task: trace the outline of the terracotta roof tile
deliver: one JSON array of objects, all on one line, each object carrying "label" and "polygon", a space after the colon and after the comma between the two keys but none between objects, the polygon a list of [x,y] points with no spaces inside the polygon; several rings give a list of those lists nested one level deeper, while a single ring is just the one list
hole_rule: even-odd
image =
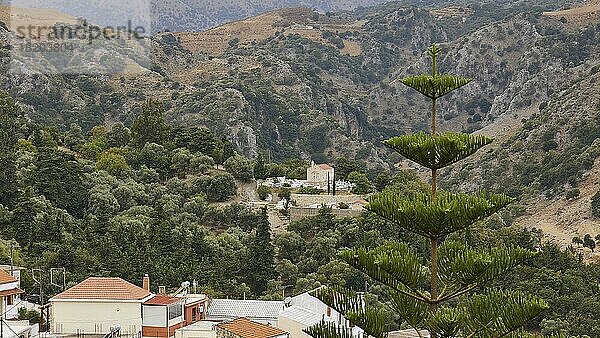
[{"label": "terracotta roof tile", "polygon": [[327,164],[319,164],[316,166],[323,170],[330,170],[334,168]]},{"label": "terracotta roof tile", "polygon": [[107,278],[91,277],[52,298],[54,299],[70,299],[74,300],[93,299],[118,300],[141,300],[151,295],[150,292],[126,281],[120,278]]},{"label": "terracotta roof tile", "polygon": [[0,297],[2,297],[14,295],[23,294],[24,292],[24,291],[18,288],[14,288],[14,289],[2,291],[0,291]]},{"label": "terracotta roof tile", "polygon": [[165,295],[157,295],[152,298],[144,303],[144,305],[169,305],[178,302],[182,302],[185,300],[181,298]]},{"label": "terracotta roof tile", "polygon": [[270,326],[254,322],[246,318],[239,318],[232,321],[224,323],[217,325],[218,328],[226,330],[237,336],[245,338],[270,338],[274,337],[288,334],[287,332],[275,327]]},{"label": "terracotta roof tile", "polygon": [[2,269],[0,269],[0,284],[3,284],[17,282],[17,279],[9,274],[9,273]]}]

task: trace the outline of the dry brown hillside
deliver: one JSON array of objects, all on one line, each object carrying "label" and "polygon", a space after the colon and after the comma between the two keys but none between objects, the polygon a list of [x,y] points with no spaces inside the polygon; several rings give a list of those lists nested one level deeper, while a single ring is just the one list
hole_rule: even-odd
[{"label": "dry brown hillside", "polygon": [[[564,195],[559,195],[549,199],[541,196],[532,196],[524,200],[528,212],[517,221],[525,227],[541,229],[545,232],[546,238],[559,243],[564,247],[568,247],[575,236],[583,238],[587,233],[594,237],[600,233],[600,219],[592,216],[591,209],[591,199],[600,189],[600,158],[596,158],[591,168],[584,173],[582,178],[575,187],[580,192],[576,198],[570,198]],[[544,124],[551,126],[560,126],[556,129],[556,139],[559,145],[566,145],[574,136],[573,125],[594,114],[600,106],[600,88],[592,76],[591,78],[580,81],[553,98],[550,104],[552,108],[544,113],[549,114]],[[596,139],[590,148],[578,150],[579,156],[585,156],[589,153],[594,153],[600,144],[600,140]],[[600,252],[592,253],[589,249],[579,248],[584,254],[586,260],[600,260]]]},{"label": "dry brown hillside", "polygon": [[282,19],[281,13],[277,11],[268,13],[240,21],[229,23],[200,33],[190,32],[182,32],[174,33],[184,48],[189,50],[194,53],[202,53],[215,56],[221,55],[229,46],[229,42],[236,38],[239,39],[239,44],[246,44],[255,41],[260,41],[270,36],[273,36],[277,30],[272,24]]},{"label": "dry brown hillside", "polygon": [[[581,193],[579,197],[572,199],[566,199],[563,197],[557,197],[551,200],[541,199],[529,200],[527,204],[527,214],[519,219],[518,223],[528,228],[534,228],[541,229],[544,233],[546,239],[559,243],[564,248],[568,247],[575,236],[582,238],[588,233],[593,237],[600,233],[600,220],[591,216],[591,200],[594,195],[600,188],[600,160],[596,160],[593,168],[587,173],[585,179],[577,186]],[[589,261],[600,260],[600,252],[592,253],[588,248],[577,248],[584,253],[584,258]]]},{"label": "dry brown hillside", "polygon": [[76,22],[77,18],[64,13],[48,9],[26,8],[11,6],[0,6],[0,21],[5,22],[11,31],[16,31],[18,27],[27,27],[31,26],[38,27],[51,27],[58,23],[66,23],[71,24]]},{"label": "dry brown hillside", "polygon": [[473,10],[472,9],[468,7],[450,6],[451,7],[437,8],[430,11],[432,15],[433,15],[437,18],[444,17],[465,17],[469,16],[473,14]]},{"label": "dry brown hillside", "polygon": [[[514,167],[526,165],[524,161],[533,160],[544,157],[548,152],[538,148],[539,135],[546,134],[551,130],[561,152],[566,152],[569,144],[576,136],[575,127],[581,122],[593,115],[600,103],[600,87],[596,85],[593,77],[578,82],[558,93],[548,101],[549,108],[542,111],[527,109],[517,110],[514,115],[505,115],[477,133],[495,138],[497,142],[476,155],[470,164],[462,168],[480,178],[491,176],[487,181],[497,181],[494,185],[498,190],[505,186],[501,181],[511,181],[518,173]],[[593,217],[591,211],[591,199],[600,189],[600,159],[596,157],[590,169],[583,173],[582,177],[573,188],[579,192],[578,196],[569,198],[564,193],[549,197],[535,188],[536,184],[530,185],[519,204],[525,208],[524,214],[516,219],[516,224],[526,228],[542,230],[546,240],[558,243],[561,247],[566,248],[572,245],[572,240],[575,236],[583,238],[587,233],[594,237],[600,233],[600,219]],[[581,247],[575,248],[584,254],[585,261],[600,260],[600,253]],[[596,139],[589,148],[580,149],[576,152],[579,157],[586,157],[600,146],[600,140]],[[523,123],[531,119],[542,121],[529,131]],[[500,154],[510,153],[507,157],[495,158]],[[506,168],[499,173],[493,169]],[[572,188],[566,183],[564,189]]]},{"label": "dry brown hillside", "polygon": [[566,19],[566,23],[571,26],[583,26],[587,25],[591,22],[600,21],[600,0],[586,0],[581,5],[573,8],[559,11],[549,12],[544,13],[545,16],[552,17],[560,20],[562,18]]},{"label": "dry brown hillside", "polygon": [[[273,11],[243,20],[228,23],[203,32],[181,32],[173,33],[184,48],[196,54],[200,53],[215,56],[221,55],[233,44],[242,47],[263,41],[278,34],[290,35],[297,34],[305,38],[327,45],[333,45],[327,39],[323,38],[323,32],[328,31],[338,33],[357,30],[361,28],[364,22],[333,22],[324,16],[317,13],[311,9],[301,7]],[[360,55],[362,51],[358,43],[351,40],[344,40],[344,47],[341,52],[350,55]]]}]

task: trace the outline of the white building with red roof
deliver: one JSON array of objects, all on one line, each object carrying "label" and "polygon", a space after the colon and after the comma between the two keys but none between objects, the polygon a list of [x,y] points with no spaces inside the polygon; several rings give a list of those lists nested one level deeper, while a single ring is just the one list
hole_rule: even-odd
[{"label": "white building with red roof", "polygon": [[57,334],[77,334],[81,335],[92,334],[103,334],[110,333],[111,327],[120,326],[122,335],[139,335],[142,330],[142,304],[152,299],[154,295],[149,291],[149,279],[144,278],[144,288],[139,287],[120,278],[109,278],[91,277],[50,299],[52,315],[52,333]]},{"label": "white building with red roof", "polygon": [[307,183],[327,188],[328,186],[331,188],[335,179],[335,169],[327,164],[316,164],[313,162],[311,162],[311,166],[307,168]]},{"label": "white building with red roof", "polygon": [[171,337],[175,335],[175,330],[185,326],[184,311],[185,299],[166,295],[158,295],[142,304],[142,337]]},{"label": "white building with red roof", "polygon": [[19,301],[19,295],[25,292],[20,289],[20,284],[18,279],[2,269],[0,269],[0,312],[4,319],[13,319],[17,313],[16,309],[16,305]]},{"label": "white building with red roof", "polygon": [[111,332],[112,328],[120,327],[120,336],[127,336],[161,338],[173,337],[177,329],[194,323],[205,318],[206,307],[208,299],[205,295],[187,294],[188,283],[182,283],[182,294],[174,296],[164,294],[164,287],[159,287],[161,294],[157,295],[150,292],[150,278],[146,275],[143,280],[141,288],[120,278],[109,278],[91,277],[50,299],[51,309],[51,332],[56,335],[104,335]]}]

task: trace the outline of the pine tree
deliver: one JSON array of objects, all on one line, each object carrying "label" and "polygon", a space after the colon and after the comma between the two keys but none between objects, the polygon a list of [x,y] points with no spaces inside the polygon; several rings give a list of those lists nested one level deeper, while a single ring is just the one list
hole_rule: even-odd
[{"label": "pine tree", "polygon": [[22,113],[20,108],[15,103],[12,98],[6,92],[0,92],[0,153],[9,153],[14,151],[14,146],[17,141],[19,128],[18,121],[19,115]]},{"label": "pine tree", "polygon": [[[437,72],[437,60],[442,50],[435,44],[427,51],[432,60],[432,75],[411,76],[402,80],[403,84],[416,90],[431,100],[431,134],[420,133],[393,138],[384,142],[386,146],[431,171],[431,191],[408,197],[389,190],[370,197],[368,209],[386,220],[427,239],[431,247],[428,259],[421,258],[415,250],[405,243],[391,242],[372,250],[361,248],[348,249],[339,253],[339,258],[387,287],[388,304],[411,328],[428,330],[433,337],[523,337],[522,326],[535,317],[548,306],[544,302],[520,293],[487,288],[488,282],[535,255],[531,251],[516,247],[492,247],[488,249],[475,249],[463,242],[448,240],[448,236],[466,229],[513,202],[508,196],[483,192],[475,194],[454,193],[438,190],[438,174],[440,170],[468,157],[493,141],[486,137],[450,132],[438,133],[436,129],[436,103],[440,98],[467,84],[472,80],[458,76],[444,75]],[[315,291],[315,296],[345,315],[353,324],[362,328],[370,336],[379,338],[387,335],[387,313],[382,309],[365,306],[353,291],[344,288],[332,287]],[[314,337],[344,337],[344,332],[332,329],[326,322],[305,330]]]}]

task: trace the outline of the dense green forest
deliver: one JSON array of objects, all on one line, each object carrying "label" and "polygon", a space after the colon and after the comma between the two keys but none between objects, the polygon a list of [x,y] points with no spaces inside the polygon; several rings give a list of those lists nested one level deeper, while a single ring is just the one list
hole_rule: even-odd
[{"label": "dense green forest", "polygon": [[[174,128],[165,122],[161,102],[149,101],[142,106],[140,115],[129,129],[118,123],[111,128],[97,127],[85,134],[75,125],[67,133],[29,123],[8,95],[2,94],[0,101],[0,116],[3,122],[0,131],[2,169],[0,219],[0,233],[4,242],[0,256],[2,262],[9,263],[9,241],[14,239],[19,244],[14,262],[29,268],[65,267],[69,286],[89,276],[119,276],[136,283],[146,272],[152,277],[155,285],[177,286],[183,280],[197,280],[202,291],[216,297],[240,297],[244,294],[263,299],[280,299],[284,288],[289,295],[304,292],[322,285],[341,285],[360,291],[367,287],[373,295],[386,293],[383,287],[335,258],[339,249],[360,246],[373,248],[391,238],[413,244],[422,253],[427,252],[426,242],[367,212],[358,218],[336,219],[327,208],[317,216],[292,223],[287,232],[272,236],[265,214],[235,203],[214,204],[219,201],[226,201],[236,194],[236,183],[254,177],[256,166],[263,175],[275,174],[301,175],[305,164],[301,161],[278,164],[253,162],[237,155],[231,145],[204,128]],[[512,213],[507,211],[478,226],[475,230],[462,232],[457,236],[476,247],[484,248],[493,243],[516,244],[540,253],[499,282],[504,288],[532,292],[546,300],[551,307],[529,328],[547,334],[566,332],[572,335],[600,336],[599,264],[585,265],[575,253],[561,250],[553,244],[543,243],[539,232],[524,230],[512,222]],[[375,181],[377,189],[391,189],[407,196],[428,188],[412,171],[401,171],[393,177],[379,174]],[[346,160],[339,160],[342,176],[362,170],[359,164]],[[22,285],[29,293],[38,293],[38,287],[26,273]],[[59,289],[48,285],[44,291],[48,295],[59,293]],[[389,323],[391,329],[403,326],[397,318]],[[224,163],[232,173],[215,169],[219,163]],[[375,295],[368,300],[376,305],[379,299]]]}]

